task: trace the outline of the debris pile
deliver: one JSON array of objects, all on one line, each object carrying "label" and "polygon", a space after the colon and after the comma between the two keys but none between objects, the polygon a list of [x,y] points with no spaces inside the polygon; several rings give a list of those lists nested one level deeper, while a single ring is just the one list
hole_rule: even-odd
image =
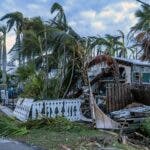
[{"label": "debris pile", "polygon": [[135,104],[129,104],[131,105],[126,107],[126,108],[116,111],[110,113],[110,117],[118,122],[123,122],[121,123],[126,122],[127,127],[130,124],[138,124],[142,122],[145,118],[150,116],[150,106],[148,106],[141,104],[136,103],[138,104],[133,103]]}]

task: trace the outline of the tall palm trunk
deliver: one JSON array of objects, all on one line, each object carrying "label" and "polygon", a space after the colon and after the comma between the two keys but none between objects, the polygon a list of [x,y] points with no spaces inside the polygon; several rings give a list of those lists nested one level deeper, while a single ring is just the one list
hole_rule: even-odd
[{"label": "tall palm trunk", "polygon": [[6,68],[7,62],[6,49],[6,33],[4,33],[3,38],[3,44],[2,48],[3,46],[2,59],[2,78],[3,84],[6,84]]},{"label": "tall palm trunk", "polygon": [[2,69],[2,37],[0,40],[0,69]]},{"label": "tall palm trunk", "polygon": [[21,66],[21,42],[20,33],[17,33],[16,42],[18,55],[19,66]]}]

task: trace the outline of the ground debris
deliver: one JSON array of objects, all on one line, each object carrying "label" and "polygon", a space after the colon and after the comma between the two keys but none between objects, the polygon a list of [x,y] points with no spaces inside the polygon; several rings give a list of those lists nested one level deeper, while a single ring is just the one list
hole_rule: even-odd
[{"label": "ground debris", "polygon": [[139,105],[141,106],[127,107],[125,108],[117,111],[111,112],[110,115],[113,119],[117,119],[117,120],[122,118],[126,118],[125,119],[136,117],[134,118],[139,117],[146,117],[150,115],[150,106],[143,105]]},{"label": "ground debris", "polygon": [[68,146],[61,144],[60,146],[61,150],[71,150]]},{"label": "ground debris", "polygon": [[78,144],[78,148],[76,149],[80,148],[78,149],[91,150],[121,150],[113,146],[113,144],[117,139],[117,138],[110,135],[111,136],[93,137],[90,138],[86,137],[82,137],[79,142]]},{"label": "ground debris", "polygon": [[136,145],[140,146],[145,149],[150,149],[150,138],[146,137],[143,135],[137,132],[132,132],[134,133],[130,133],[128,136],[128,141],[133,144]]}]

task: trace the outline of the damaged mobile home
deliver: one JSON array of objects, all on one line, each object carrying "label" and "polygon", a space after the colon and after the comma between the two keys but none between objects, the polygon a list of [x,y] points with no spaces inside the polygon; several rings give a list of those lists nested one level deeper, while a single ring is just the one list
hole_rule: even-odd
[{"label": "damaged mobile home", "polygon": [[[91,82],[93,94],[94,94],[96,101],[100,109],[104,111],[105,113],[109,113],[111,117],[117,121],[121,121],[125,119],[132,120],[133,122],[134,118],[141,120],[140,118],[146,117],[150,115],[150,106],[146,106],[146,105],[150,105],[150,98],[149,100],[150,94],[150,63],[146,61],[135,60],[122,58],[114,58],[117,64],[118,68],[118,72],[115,72],[109,64],[104,61],[103,62],[101,57],[100,56],[96,56],[90,63],[89,76]],[[118,76],[118,82],[117,84],[114,80],[114,75]]]}]

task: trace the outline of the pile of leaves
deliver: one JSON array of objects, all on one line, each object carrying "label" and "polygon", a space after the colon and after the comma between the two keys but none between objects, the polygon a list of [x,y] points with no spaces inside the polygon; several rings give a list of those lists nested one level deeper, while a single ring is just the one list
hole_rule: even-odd
[{"label": "pile of leaves", "polygon": [[28,133],[28,132],[25,126],[20,127],[19,123],[16,122],[15,119],[6,117],[7,116],[0,116],[0,136],[15,136],[24,135]]},{"label": "pile of leaves", "polygon": [[27,122],[22,124],[22,126],[26,126],[26,128],[30,130],[31,129],[45,128],[49,128],[48,129],[53,131],[60,132],[67,131],[78,132],[82,131],[87,130],[90,128],[80,123],[71,122],[65,118],[63,117],[57,117],[55,118],[43,118],[40,120],[31,120]]}]

